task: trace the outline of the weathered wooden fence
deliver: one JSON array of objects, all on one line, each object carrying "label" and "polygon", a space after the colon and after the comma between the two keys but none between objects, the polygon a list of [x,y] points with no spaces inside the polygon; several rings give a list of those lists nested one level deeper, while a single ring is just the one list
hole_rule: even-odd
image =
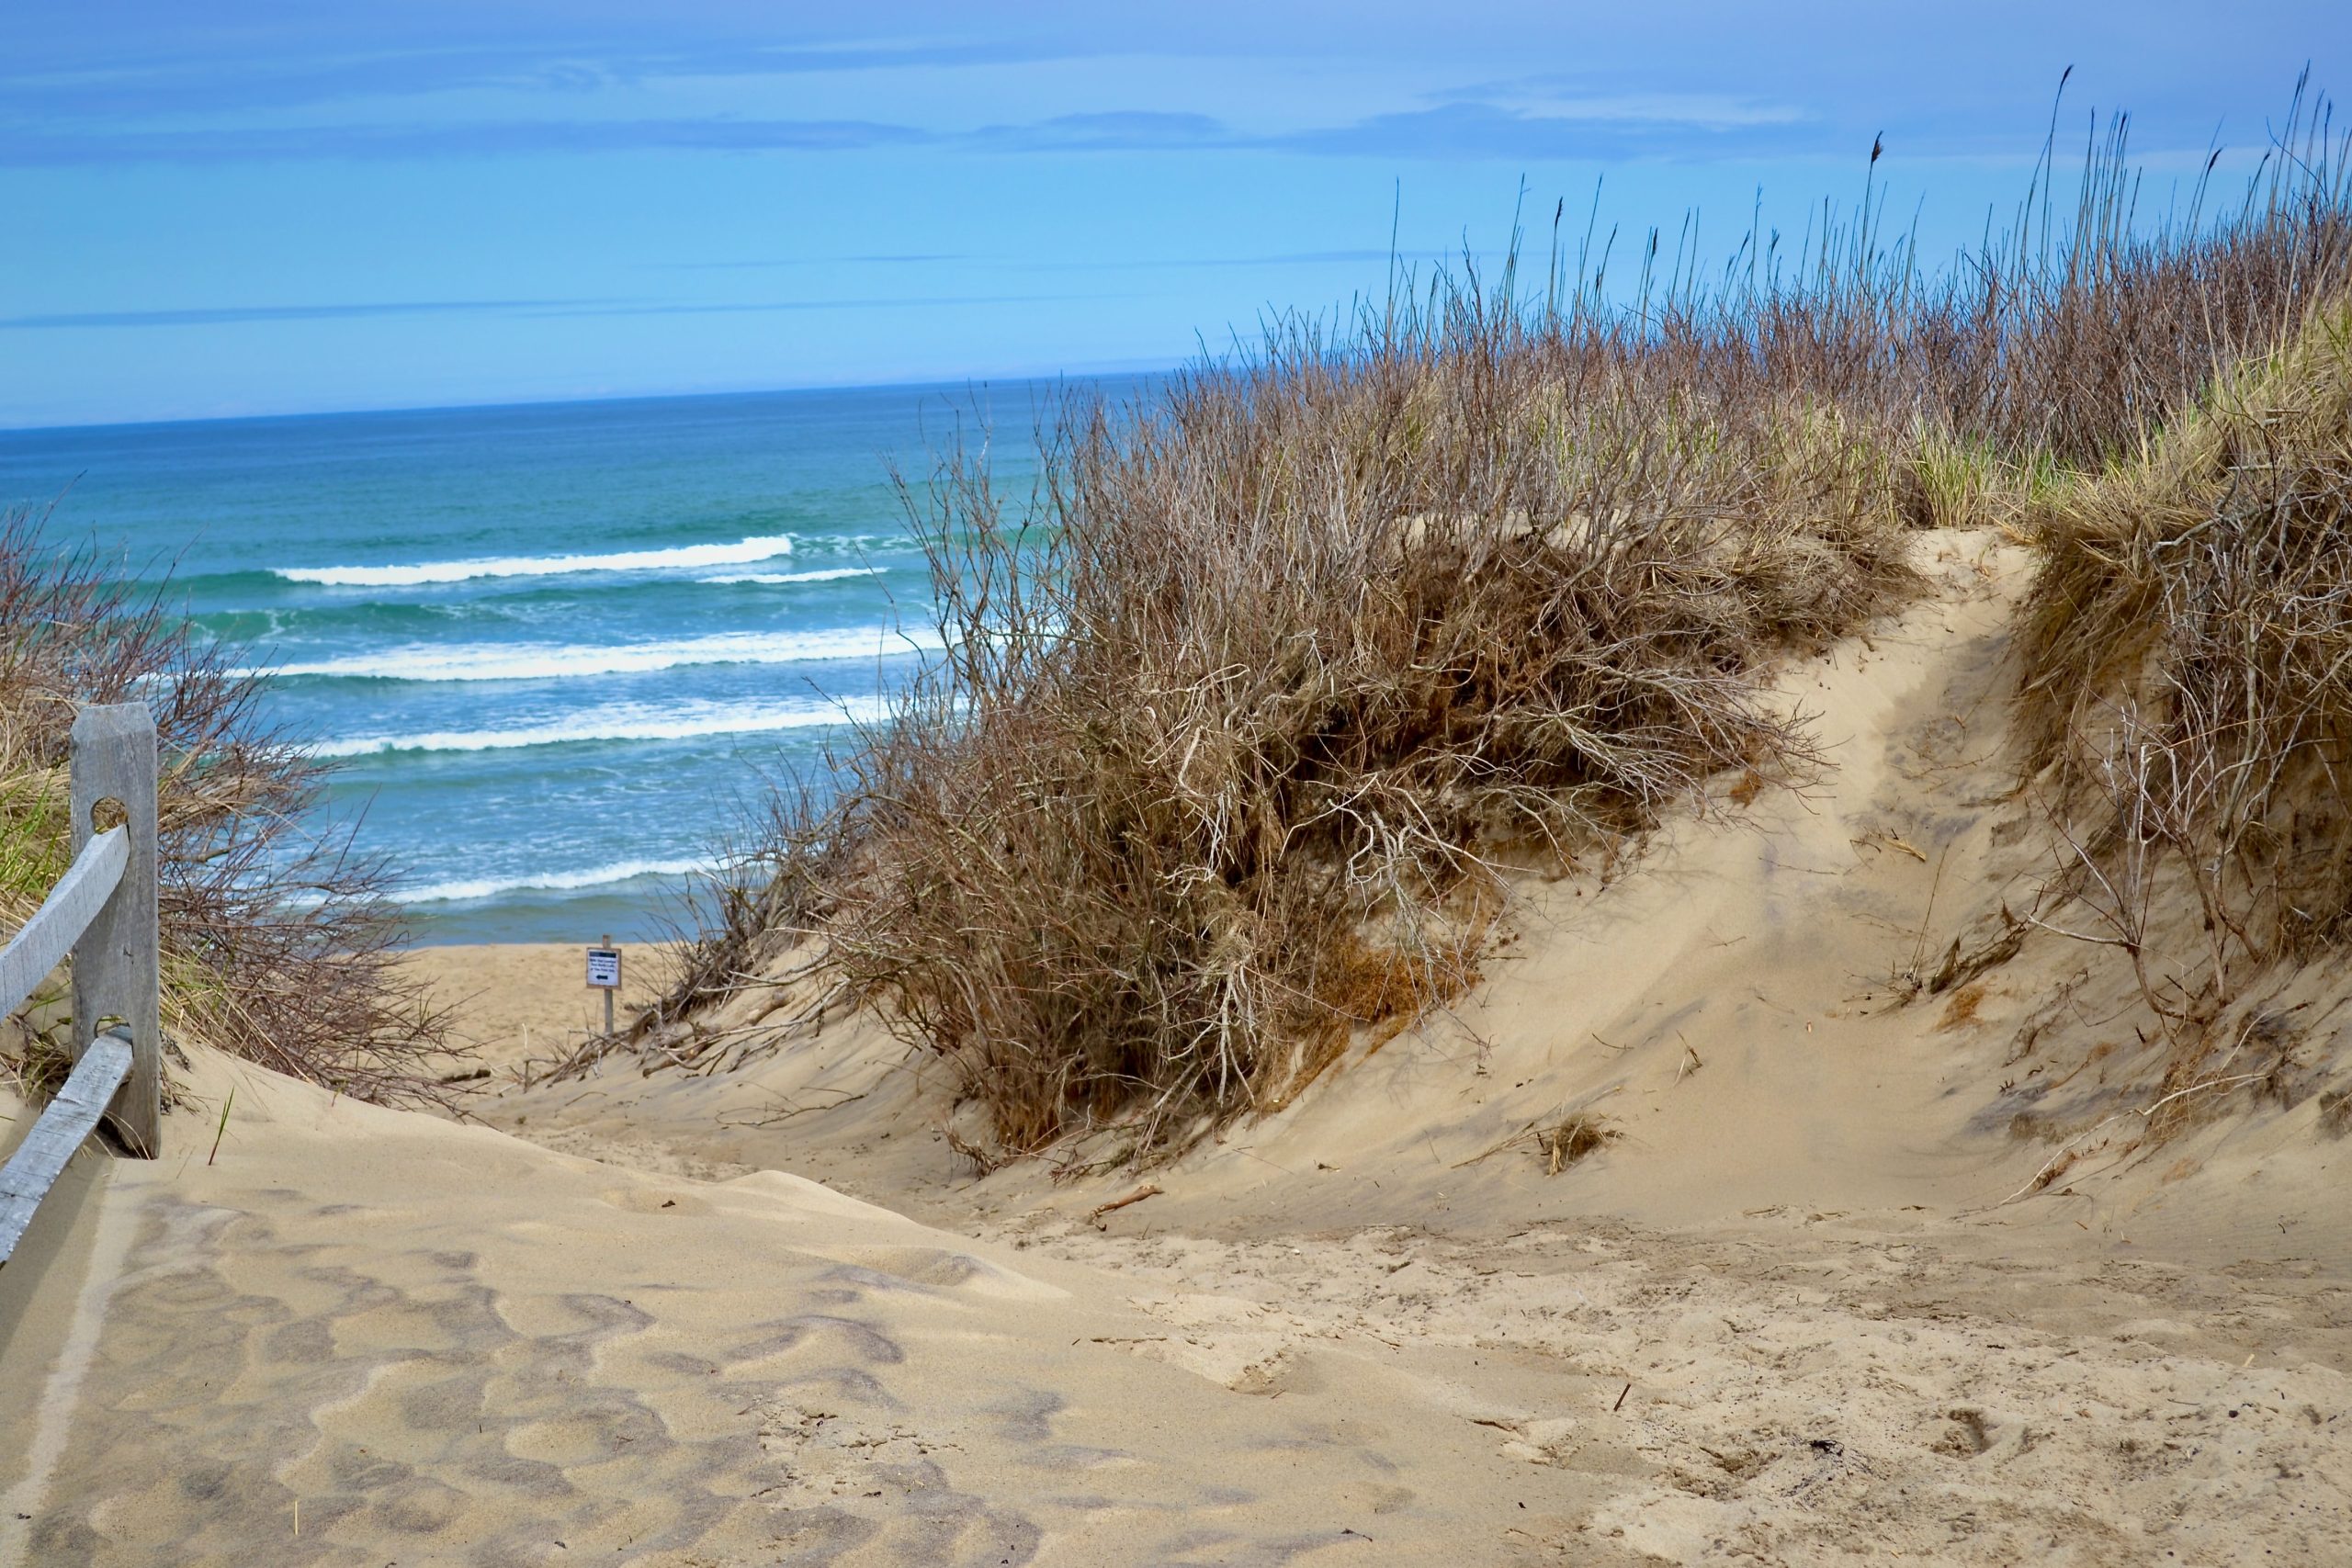
[{"label": "weathered wooden fence", "polygon": [[74,860],[40,909],[0,953],[0,1016],[15,1011],[69,953],[72,961],[74,1066],[65,1083],[0,1171],[0,1263],[6,1263],[56,1178],[104,1115],[111,1121],[126,1149],[153,1158],[159,1147],[161,1100],[157,882],[157,758],[153,722],[143,703],[84,707],[73,728],[69,782]]}]

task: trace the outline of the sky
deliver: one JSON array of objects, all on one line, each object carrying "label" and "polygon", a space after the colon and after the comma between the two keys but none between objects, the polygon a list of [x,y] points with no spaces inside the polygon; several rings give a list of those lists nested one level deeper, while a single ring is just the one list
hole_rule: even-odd
[{"label": "sky", "polygon": [[0,427],[1027,376],[1159,367],[1244,340],[1272,311],[1329,311],[1386,288],[1391,260],[1493,264],[1520,210],[1541,250],[1564,203],[1570,244],[1590,221],[1629,254],[1652,225],[1725,256],[1755,220],[1796,236],[1825,200],[1850,210],[1866,180],[1933,256],[1973,240],[2022,193],[2057,105],[2061,144],[2078,150],[2094,122],[2124,108],[2154,194],[2189,181],[2217,146],[2229,168],[2252,167],[2307,65],[2315,88],[2352,90],[2352,7],[2338,4],[1818,4],[1137,3],[547,0],[96,0],[8,7],[0,36]]}]

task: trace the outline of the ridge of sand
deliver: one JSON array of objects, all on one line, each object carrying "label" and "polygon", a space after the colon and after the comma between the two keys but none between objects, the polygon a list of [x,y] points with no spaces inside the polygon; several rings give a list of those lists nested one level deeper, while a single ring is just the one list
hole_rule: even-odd
[{"label": "ridge of sand", "polygon": [[[2049,866],[2006,752],[2007,639],[2024,556],[1987,535],[1924,540],[1934,591],[1901,617],[1787,673],[1785,695],[1812,713],[1835,770],[1801,794],[1761,795],[1730,825],[1676,824],[1620,880],[1528,884],[1512,943],[1453,1013],[1353,1055],[1283,1111],[1232,1126],[1148,1178],[1162,1193],[1088,1221],[1139,1177],[1018,1164],[978,1181],[942,1137],[952,1086],[938,1064],[855,1016],[705,1077],[613,1060],[590,1078],[527,1086],[476,1014],[498,1072],[470,1126],[371,1110],[209,1058],[195,1087],[214,1107],[239,1086],[220,1159],[104,1166],[57,1241],[38,1296],[101,1290],[104,1319],[40,1506],[0,1528],[37,1562],[856,1563],[1820,1562],[2338,1563],[2352,1558],[2352,1220],[2339,1201],[2342,1150],[2319,1122],[2340,981],[2315,969],[2290,998],[2312,1021],[2282,1082],[2153,1153],[2101,1129],[2143,1102],[2157,1059],[2130,1033],[2120,979],[2082,946],[2038,934],[1968,986],[1925,998],[1904,976],[1983,938]],[[569,950],[491,950],[512,1018],[581,1003]],[[1521,1131],[1577,1111],[1604,1119],[1616,1141],[1557,1174]],[[119,1217],[136,1238],[112,1283],[87,1262],[98,1217]],[[63,1314],[51,1309],[6,1352],[46,1365]],[[2006,1202],[2067,1146],[2085,1156],[2044,1191]],[[752,1029],[773,989],[697,1023]],[[461,985],[472,957],[435,957]]]}]

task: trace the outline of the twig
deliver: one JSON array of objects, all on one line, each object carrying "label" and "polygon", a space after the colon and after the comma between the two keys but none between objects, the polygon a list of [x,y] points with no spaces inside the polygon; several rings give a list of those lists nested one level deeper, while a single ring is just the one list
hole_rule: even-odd
[{"label": "twig", "polygon": [[1146,1184],[1125,1196],[1102,1204],[1091,1212],[1088,1217],[1099,1229],[1102,1228],[1102,1218],[1107,1214],[1161,1193],[1164,1190],[1155,1184]]},{"label": "twig", "polygon": [[871,1089],[855,1093],[840,1090],[811,1090],[841,1093],[842,1098],[822,1104],[792,1104],[787,1097],[777,1096],[790,1107],[783,1111],[754,1114],[730,1111],[720,1112],[715,1119],[718,1125],[728,1127],[772,1127],[802,1114],[831,1111],[863,1100],[872,1093]]},{"label": "twig", "polygon": [[1476,1165],[1511,1146],[1535,1131],[1543,1118],[1538,1116],[1477,1155],[1454,1163],[1450,1168],[1459,1169]]},{"label": "twig", "polygon": [[2039,1190],[2050,1171],[2076,1145],[2127,1116],[2137,1115],[2145,1120],[2166,1104],[2193,1093],[2215,1088],[2227,1088],[2258,1080],[2268,1076],[2267,1072],[2209,1080],[2184,1088],[2164,1096],[2148,1106],[2114,1113],[2066,1141],[2023,1187],[1994,1204],[1960,1212],[1960,1216],[1983,1213],[2003,1207]]},{"label": "twig", "polygon": [[1928,858],[1925,852],[1903,839],[1891,833],[1882,831],[1875,834],[1879,840],[1895,849],[1910,855],[1923,864],[1928,863]]}]

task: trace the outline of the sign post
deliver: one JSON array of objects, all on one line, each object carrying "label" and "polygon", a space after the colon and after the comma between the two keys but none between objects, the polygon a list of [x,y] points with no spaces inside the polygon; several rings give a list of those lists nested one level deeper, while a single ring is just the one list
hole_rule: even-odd
[{"label": "sign post", "polygon": [[604,992],[604,1033],[609,1037],[615,1031],[615,994],[621,986],[621,954],[607,932],[602,939],[602,944],[586,950],[586,987]]}]

